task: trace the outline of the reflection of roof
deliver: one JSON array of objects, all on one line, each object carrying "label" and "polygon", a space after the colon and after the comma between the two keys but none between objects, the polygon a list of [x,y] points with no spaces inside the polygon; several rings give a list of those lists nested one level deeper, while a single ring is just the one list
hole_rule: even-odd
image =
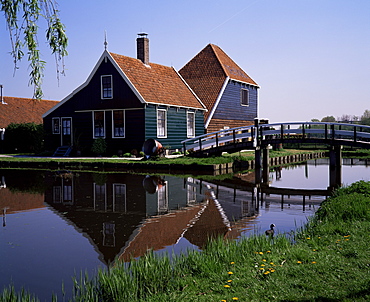
[{"label": "reflection of roof", "polygon": [[221,48],[213,44],[209,44],[201,51],[182,68],[179,72],[207,108],[206,118],[215,103],[223,85],[226,79],[229,78],[233,80],[238,81],[257,86],[257,83],[252,80]]},{"label": "reflection of roof", "polygon": [[10,213],[26,211],[45,207],[44,202],[44,194],[16,192],[12,192],[7,188],[0,188],[0,214],[2,214],[4,208],[6,209],[6,213],[10,214]]},{"label": "reflection of roof", "polygon": [[184,236],[188,241],[202,249],[204,248],[207,243],[210,239],[214,239],[218,237],[224,237],[229,229],[225,222],[225,217],[222,215],[220,207],[218,207],[216,201],[213,199],[209,199],[208,205],[198,219],[191,228],[188,229]]},{"label": "reflection of roof", "polygon": [[190,223],[206,205],[204,204],[200,204],[163,215],[147,219],[138,230],[136,234],[129,242],[119,257],[120,260],[125,261],[129,261],[134,258],[144,255],[148,249],[159,250],[167,246],[174,245],[187,229]]},{"label": "reflection of roof", "polygon": [[179,75],[174,68],[152,63],[148,65],[143,64],[141,60],[121,55],[110,53],[110,54],[119,67],[128,78],[135,88],[147,103],[181,106],[200,109],[205,109],[193,93]]},{"label": "reflection of roof", "polygon": [[3,96],[5,104],[2,104],[0,100],[0,128],[5,128],[11,123],[29,123],[33,122],[37,124],[43,124],[42,115],[58,103],[57,101],[43,100],[38,101],[26,98],[11,97],[7,97]]}]

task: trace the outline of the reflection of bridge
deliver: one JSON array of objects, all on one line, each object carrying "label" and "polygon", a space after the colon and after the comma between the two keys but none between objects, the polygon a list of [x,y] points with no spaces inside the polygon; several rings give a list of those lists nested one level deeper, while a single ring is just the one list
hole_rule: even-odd
[{"label": "reflection of bridge", "polygon": [[192,156],[205,157],[203,156],[221,155],[223,151],[231,153],[245,149],[255,150],[255,159],[256,181],[259,183],[268,182],[269,164],[269,146],[287,143],[304,143],[325,145],[329,145],[329,167],[330,181],[329,188],[333,188],[341,186],[342,146],[352,146],[370,149],[370,126],[353,124],[339,123],[305,122],[282,123],[266,124],[259,124],[257,118],[254,125],[223,130],[203,135],[188,139],[182,142],[184,150],[188,152]]}]

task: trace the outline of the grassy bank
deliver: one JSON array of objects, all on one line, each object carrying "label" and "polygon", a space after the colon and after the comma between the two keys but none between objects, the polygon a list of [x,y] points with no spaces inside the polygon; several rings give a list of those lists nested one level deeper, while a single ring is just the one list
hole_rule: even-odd
[{"label": "grassy bank", "polygon": [[[191,165],[195,164],[200,165],[231,163],[235,160],[254,160],[254,151],[248,151],[246,152],[239,152],[231,154],[227,154],[217,157],[199,158],[185,157],[183,156],[174,158],[160,157],[147,160],[143,160],[131,158],[122,158],[116,157],[108,158],[104,157],[92,158],[63,158],[41,157],[32,156],[31,154],[24,154],[20,155],[14,154],[9,154],[10,157],[0,157],[0,161],[32,162],[38,163],[47,162],[70,162],[95,163],[131,163],[134,161],[135,163],[148,164],[154,163],[167,164],[178,164]],[[298,150],[286,149],[288,150],[272,151],[268,152],[270,157],[287,156],[298,154],[308,154],[318,152],[318,150],[312,151]]]},{"label": "grassy bank", "polygon": [[[156,258],[152,253],[128,265],[118,265],[107,272],[100,272],[97,278],[93,280],[85,277],[76,282],[76,295],[72,301],[237,301],[370,301],[370,252],[368,245],[370,230],[370,183],[361,181],[346,188],[339,189],[335,195],[324,202],[311,221],[295,234],[288,236],[280,234],[273,239],[259,236],[244,239],[238,242],[220,240],[212,242],[202,253],[191,252],[186,256],[174,257],[172,261],[167,257]],[[6,298],[12,292],[4,293],[1,301],[18,301]]]}]

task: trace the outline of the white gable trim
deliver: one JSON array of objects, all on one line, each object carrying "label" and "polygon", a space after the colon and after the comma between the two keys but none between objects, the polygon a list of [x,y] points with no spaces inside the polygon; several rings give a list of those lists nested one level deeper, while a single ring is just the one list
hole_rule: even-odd
[{"label": "white gable trim", "polygon": [[212,108],[208,117],[205,124],[205,128],[207,129],[210,122],[216,110],[224,92],[230,79],[229,77],[226,77],[225,81],[216,100],[216,101]]},{"label": "white gable trim", "polygon": [[63,99],[56,105],[42,115],[42,118],[44,118],[69,100],[77,93],[87,86],[90,82],[92,78],[103,61],[104,60],[109,59],[109,60],[132,90],[138,98],[139,99],[141,103],[146,103],[144,99],[137,90],[113,58],[107,50],[105,50],[96,64],[93,69],[86,81],[67,96]]}]

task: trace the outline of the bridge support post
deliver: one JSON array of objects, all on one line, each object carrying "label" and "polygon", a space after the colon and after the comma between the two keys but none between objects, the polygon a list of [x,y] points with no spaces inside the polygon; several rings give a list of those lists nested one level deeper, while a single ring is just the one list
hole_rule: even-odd
[{"label": "bridge support post", "polygon": [[263,149],[262,166],[262,176],[264,184],[269,182],[269,150],[268,146],[264,148]]},{"label": "bridge support post", "polygon": [[255,182],[256,184],[260,184],[262,181],[262,159],[261,148],[260,146],[256,146],[255,151]]},{"label": "bridge support post", "polygon": [[340,187],[342,184],[342,146],[340,145],[334,145],[336,146],[331,146],[331,148],[329,154],[329,189],[334,189]]}]

